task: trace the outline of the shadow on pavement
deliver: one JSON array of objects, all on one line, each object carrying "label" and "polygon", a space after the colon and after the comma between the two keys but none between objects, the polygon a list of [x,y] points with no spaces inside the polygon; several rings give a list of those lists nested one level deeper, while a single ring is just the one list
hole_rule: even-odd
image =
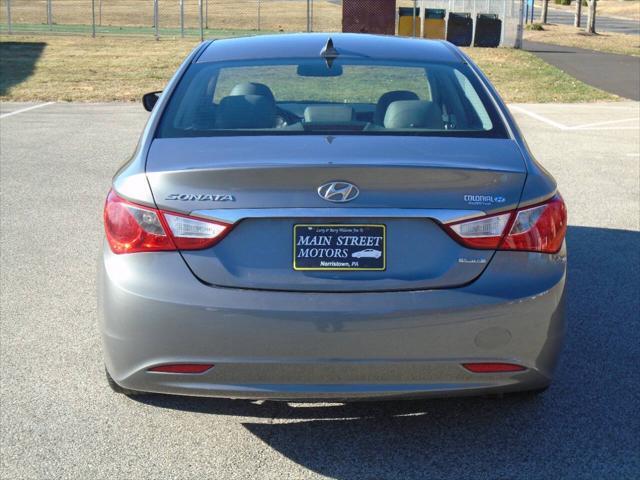
[{"label": "shadow on pavement", "polygon": [[21,83],[31,76],[39,59],[47,44],[43,42],[0,42],[0,62],[3,66],[0,70],[0,95],[6,95],[11,87]]},{"label": "shadow on pavement", "polygon": [[361,478],[577,478],[631,478],[640,471],[637,434],[639,397],[637,365],[640,351],[638,313],[640,309],[640,232],[584,227],[570,227],[567,235],[569,252],[568,305],[568,331],[565,348],[554,384],[547,392],[537,397],[514,395],[499,399],[473,398],[339,404],[296,404],[153,396],[141,397],[139,401],[159,407],[211,414],[261,418],[269,421],[246,421],[245,428],[287,458],[317,473],[338,479]]}]

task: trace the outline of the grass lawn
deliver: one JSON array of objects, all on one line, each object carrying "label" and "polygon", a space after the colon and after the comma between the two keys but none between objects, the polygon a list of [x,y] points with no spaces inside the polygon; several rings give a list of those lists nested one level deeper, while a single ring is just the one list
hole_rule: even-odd
[{"label": "grass lawn", "polygon": [[634,35],[604,32],[593,35],[586,33],[584,29],[565,25],[546,24],[542,26],[543,31],[531,30],[526,30],[523,37],[527,40],[587,49],[599,51],[629,55],[640,56],[640,35]]},{"label": "grass lawn", "polygon": [[[206,21],[206,25],[221,30],[242,30],[301,31],[306,30],[307,14],[307,2],[302,0],[203,0],[203,15]],[[51,30],[70,28],[74,30],[90,31],[92,20],[91,0],[52,0],[52,16],[53,24],[50,28],[47,24],[45,0],[13,0],[12,15],[14,25],[17,33],[22,25]],[[104,0],[100,2],[96,0],[96,22],[101,30],[133,32],[141,34],[153,32],[153,0]],[[337,31],[341,29],[342,7],[341,3],[334,0],[313,0],[313,25],[315,31]],[[170,34],[167,30],[180,31],[180,2],[176,0],[162,0],[158,2],[159,27],[162,34]],[[198,0],[184,0],[183,4],[185,28],[194,30],[199,27],[199,15]],[[6,0],[0,0],[0,20],[5,14]],[[0,28],[4,28],[5,20],[1,19]]]},{"label": "grass lawn", "polygon": [[[0,37],[0,101],[137,101],[145,91],[161,90],[183,58],[197,44],[195,40],[167,39],[156,40],[145,38],[102,37],[94,39],[84,36],[38,36],[6,35]],[[581,102],[615,100],[616,96],[588,86],[526,52],[508,49],[482,49],[471,48],[465,49],[487,74],[507,102]]]}]

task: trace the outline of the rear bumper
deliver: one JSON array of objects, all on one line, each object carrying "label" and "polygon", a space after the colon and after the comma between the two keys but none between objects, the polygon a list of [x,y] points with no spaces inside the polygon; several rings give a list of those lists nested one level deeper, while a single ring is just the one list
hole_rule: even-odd
[{"label": "rear bumper", "polygon": [[[132,390],[176,394],[236,398],[293,399],[347,399],[464,395],[505,392],[541,388],[550,383],[564,334],[564,288],[566,261],[564,249],[557,255],[499,251],[482,276],[470,285],[457,289],[375,293],[313,293],[260,291],[209,287],[195,280],[178,253],[169,252],[114,256],[106,246],[99,268],[99,313],[107,369],[117,383]],[[461,363],[483,361],[513,362],[528,367],[524,372],[495,374],[473,374],[462,368]],[[212,363],[216,366],[203,374],[148,373],[148,367],[168,363]]]}]

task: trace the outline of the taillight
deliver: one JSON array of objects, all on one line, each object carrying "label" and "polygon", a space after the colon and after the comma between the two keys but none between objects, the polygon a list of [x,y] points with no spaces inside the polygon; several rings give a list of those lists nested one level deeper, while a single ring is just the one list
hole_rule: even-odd
[{"label": "taillight", "polygon": [[173,213],[161,212],[165,219],[170,230],[174,241],[178,249],[183,250],[190,250],[208,248],[219,242],[226,234],[230,229],[230,225],[211,221],[207,221]]},{"label": "taillight", "polygon": [[217,222],[199,219],[180,214],[170,213],[148,207],[135,204],[121,198],[115,192],[110,191],[105,204],[104,213],[104,222],[107,240],[113,252],[117,254],[156,251],[189,250],[208,248],[221,240],[231,228],[231,225]]},{"label": "taillight", "polygon": [[560,250],[566,233],[567,225],[567,213],[565,204],[562,197],[558,194],[545,203],[537,206],[529,207],[518,210],[514,221],[508,234],[501,245],[501,249],[508,250],[518,250],[548,253],[555,253]]},{"label": "taillight", "polygon": [[513,211],[466,221],[445,225],[446,229],[454,239],[466,247],[474,249],[490,249],[527,251],[547,253],[555,253],[560,250],[566,233],[567,223],[567,212],[562,196],[558,194],[541,204],[527,207]]},{"label": "taillight", "polygon": [[449,227],[456,237],[466,246],[470,248],[481,249],[495,249],[499,246],[504,234],[505,228],[508,224],[512,216],[511,212],[502,214],[484,217],[480,219],[463,222],[451,225]]},{"label": "taillight", "polygon": [[113,252],[118,254],[148,251],[156,251],[175,250],[175,245],[164,229],[157,211],[150,208],[132,204],[117,196],[114,192],[110,191],[105,204],[104,213],[104,222],[107,240]]}]

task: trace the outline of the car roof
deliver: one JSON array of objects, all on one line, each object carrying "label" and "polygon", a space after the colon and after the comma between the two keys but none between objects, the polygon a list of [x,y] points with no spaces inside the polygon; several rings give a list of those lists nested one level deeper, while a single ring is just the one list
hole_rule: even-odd
[{"label": "car roof", "polygon": [[224,61],[299,58],[317,58],[329,39],[333,40],[333,45],[340,55],[347,57],[366,57],[382,60],[463,63],[463,59],[451,45],[446,42],[413,38],[386,36],[382,35],[331,33],[298,33],[292,34],[260,35],[212,41],[198,58],[197,63]]}]

